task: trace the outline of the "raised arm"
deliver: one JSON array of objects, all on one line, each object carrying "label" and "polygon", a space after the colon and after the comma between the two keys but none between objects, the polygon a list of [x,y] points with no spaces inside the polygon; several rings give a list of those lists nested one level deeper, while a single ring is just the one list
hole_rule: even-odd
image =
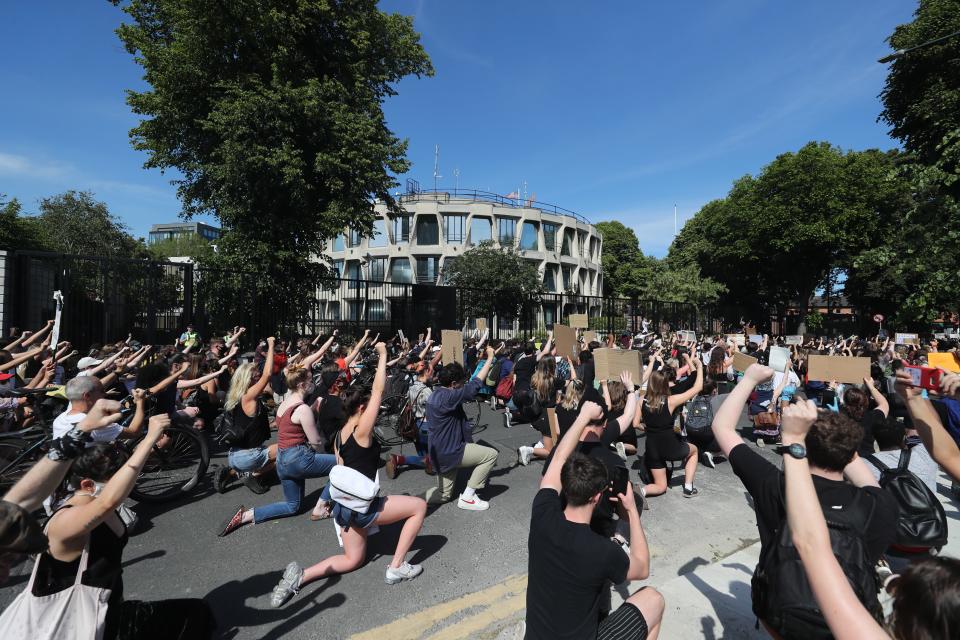
[{"label": "raised arm", "polygon": [[420,352],[419,357],[422,361],[425,358],[433,344],[433,340],[428,338],[425,342],[425,345],[422,351]]},{"label": "raised arm", "polygon": [[152,349],[152,345],[144,345],[130,358],[126,364],[126,368],[132,368],[138,366],[139,364],[146,356]]},{"label": "raised arm", "polygon": [[889,402],[884,396],[875,386],[872,377],[866,376],[868,377],[864,377],[864,382],[869,392],[877,405],[877,409],[881,411],[886,418],[889,414]]},{"label": "raised arm", "polygon": [[912,379],[908,373],[901,371],[896,374],[896,391],[905,401],[914,426],[930,455],[945,472],[955,481],[960,482],[960,449],[952,437],[946,430],[940,419],[939,415],[929,399],[923,398],[921,392],[910,385]]},{"label": "raised arm", "polygon": [[372,387],[370,398],[358,422],[357,431],[358,437],[369,437],[376,421],[382,400],[386,382],[386,365],[387,351],[384,343],[379,342],[374,345],[378,355],[378,364]]},{"label": "raised arm", "polygon": [[183,389],[197,387],[217,378],[226,370],[226,366],[224,364],[221,368],[198,378],[187,380],[177,380],[177,389]]},{"label": "raised arm", "polygon": [[345,359],[345,366],[349,367],[353,361],[357,358],[361,351],[369,336],[369,329],[364,331],[364,336],[356,343],[354,347]]},{"label": "raised arm", "polygon": [[225,356],[217,361],[219,365],[223,366],[227,364],[237,353],[239,351],[238,347],[234,344],[229,350]]},{"label": "raised arm", "polygon": [[488,346],[486,349],[486,360],[483,366],[474,377],[481,381],[485,381],[492,367],[495,356],[493,347]]},{"label": "raised arm", "polygon": [[552,330],[548,332],[548,338],[540,352],[537,353],[536,358],[537,363],[552,350],[553,340],[553,332]]},{"label": "raised arm", "polygon": [[228,349],[234,346],[238,341],[240,337],[246,330],[244,327],[235,328],[234,333],[225,341],[225,345]]},{"label": "raised arm", "polygon": [[692,367],[694,372],[697,377],[690,389],[683,393],[669,396],[667,400],[669,410],[671,413],[701,392],[704,382],[704,377],[702,367],[702,363],[699,359],[693,360],[688,353],[684,355],[687,365]]},{"label": "raised arm", "polygon": [[627,395],[623,413],[618,419],[621,434],[634,424],[635,415],[638,413],[638,400],[635,391],[636,387],[632,378],[632,374],[628,371],[622,371],[620,378],[627,391]]},{"label": "raised arm", "polygon": [[51,331],[55,322],[54,320],[48,320],[44,327],[29,336],[29,337],[23,339],[19,346],[28,347],[37,342],[45,338]]},{"label": "raised arm", "polygon": [[273,335],[267,338],[268,348],[263,367],[260,377],[255,384],[251,385],[241,400],[248,403],[256,400],[259,396],[263,394],[267,386],[273,367],[275,351],[274,352],[276,338]]},{"label": "raised arm", "polygon": [[37,347],[28,351],[15,356],[8,362],[4,364],[0,364],[0,372],[14,369],[25,362],[44,351],[44,347]]},{"label": "raised arm", "polygon": [[[890,640],[888,636],[858,600],[832,551],[829,534],[820,503],[815,491],[807,459],[797,459],[785,454],[783,461],[787,518],[793,542],[801,558],[808,580],[829,627],[838,640]],[[784,444],[803,444],[807,433],[818,415],[813,401],[791,404],[784,411],[781,429]]]},{"label": "raised arm", "polygon": [[563,465],[575,450],[583,430],[590,423],[603,417],[603,410],[599,405],[590,401],[583,403],[579,414],[573,424],[564,435],[554,449],[552,460],[541,481],[540,485],[541,489],[547,488],[552,489],[560,493],[562,488],[560,476]]},{"label": "raised arm", "polygon": [[337,330],[334,330],[328,339],[321,346],[318,351],[304,359],[303,366],[308,369],[326,353],[332,345],[337,335]]},{"label": "raised arm", "polygon": [[146,418],[146,393],[141,389],[134,389],[132,393],[135,405],[135,413],[129,425],[123,428],[118,437],[128,439],[138,437]]},{"label": "raised arm", "polygon": [[715,415],[712,427],[713,433],[725,457],[729,457],[731,449],[744,442],[737,432],[736,427],[744,407],[756,385],[770,379],[773,374],[773,369],[757,364],[752,364],[746,370],[743,377],[728,396]]}]

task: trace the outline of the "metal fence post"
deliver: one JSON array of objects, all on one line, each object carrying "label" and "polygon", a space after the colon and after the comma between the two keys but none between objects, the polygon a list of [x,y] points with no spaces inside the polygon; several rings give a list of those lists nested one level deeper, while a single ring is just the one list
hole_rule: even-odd
[{"label": "metal fence post", "polygon": [[194,267],[192,263],[185,263],[183,271],[184,282],[183,307],[183,316],[186,323],[190,323],[194,321],[193,313],[194,295],[193,289],[194,273]]}]

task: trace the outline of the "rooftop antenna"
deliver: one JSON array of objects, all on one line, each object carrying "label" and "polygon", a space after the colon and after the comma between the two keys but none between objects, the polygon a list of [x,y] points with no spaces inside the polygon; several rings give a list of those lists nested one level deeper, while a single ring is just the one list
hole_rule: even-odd
[{"label": "rooftop antenna", "polygon": [[434,191],[436,192],[438,189],[438,181],[442,177],[439,172],[439,145],[435,145],[435,160],[433,176],[434,180]]},{"label": "rooftop antenna", "polygon": [[453,174],[454,172],[455,182],[455,191],[459,191],[459,179],[460,173],[459,168],[455,168]]},{"label": "rooftop antenna", "polygon": [[677,210],[677,206],[675,203],[674,208],[674,235],[676,236],[678,232],[678,225]]}]

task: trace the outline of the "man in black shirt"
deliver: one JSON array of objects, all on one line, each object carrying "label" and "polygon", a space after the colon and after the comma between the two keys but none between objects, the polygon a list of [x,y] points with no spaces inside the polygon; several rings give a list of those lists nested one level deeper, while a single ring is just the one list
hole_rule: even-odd
[{"label": "man in black shirt", "polygon": [[[858,494],[866,496],[874,504],[868,521],[858,528],[866,533],[863,542],[871,565],[876,563],[894,539],[899,508],[892,494],[880,489],[872,473],[856,453],[862,437],[861,426],[846,417],[821,410],[817,419],[804,440],[794,444],[804,444],[817,494],[825,514],[841,512],[853,503]],[[774,372],[771,368],[755,364],[748,367],[742,379],[729,395],[714,417],[713,430],[717,442],[753,500],[761,543],[761,560],[771,544],[775,544],[779,529],[785,525],[786,513],[782,476],[778,468],[751,449],[735,430],[744,406],[755,386],[772,378]],[[784,433],[783,448],[795,443]]]},{"label": "man in black shirt", "polygon": [[649,552],[630,484],[625,493],[618,496],[620,517],[629,521],[631,546],[628,553],[613,541],[592,531],[589,524],[599,501],[603,500],[610,481],[604,464],[598,459],[574,452],[584,429],[603,420],[603,411],[597,403],[585,402],[577,419],[558,444],[534,501],[528,542],[529,558],[526,609],[526,639],[596,639],[611,640],[625,638],[640,640],[657,637],[664,608],[664,598],[654,589],[646,587],[631,595],[626,602],[600,622],[600,603],[605,589],[628,580],[645,579],[649,574]]}]

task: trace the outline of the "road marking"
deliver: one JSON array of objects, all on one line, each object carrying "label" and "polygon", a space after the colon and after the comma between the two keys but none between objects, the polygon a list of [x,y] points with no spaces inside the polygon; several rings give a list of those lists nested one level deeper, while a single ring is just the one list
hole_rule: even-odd
[{"label": "road marking", "polygon": [[[351,640],[382,640],[385,636],[395,640],[417,640],[424,637],[426,633],[436,628],[441,630],[429,636],[430,640],[448,639],[455,640],[469,637],[497,622],[522,610],[525,606],[525,596],[527,584],[527,574],[512,577],[489,588],[429,607],[382,626],[351,636]],[[459,620],[455,616],[465,610],[481,608],[481,610]],[[448,623],[456,623],[452,628],[443,628]]]}]

